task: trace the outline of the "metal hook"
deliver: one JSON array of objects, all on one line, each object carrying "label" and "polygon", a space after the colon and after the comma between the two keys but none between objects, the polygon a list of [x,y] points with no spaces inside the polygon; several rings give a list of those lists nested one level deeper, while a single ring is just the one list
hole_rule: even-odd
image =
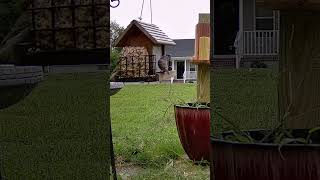
[{"label": "metal hook", "polygon": [[[109,0],[111,1],[110,6],[110,7],[115,8],[119,6],[120,4],[120,0]],[[117,4],[115,5],[111,5],[112,2],[117,2]]]}]

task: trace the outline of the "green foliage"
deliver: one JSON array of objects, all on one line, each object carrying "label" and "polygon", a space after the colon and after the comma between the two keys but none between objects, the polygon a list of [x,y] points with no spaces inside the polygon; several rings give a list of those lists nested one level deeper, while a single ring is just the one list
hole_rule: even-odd
[{"label": "green foliage", "polygon": [[115,44],[120,35],[124,32],[125,28],[120,25],[115,21],[111,21],[110,24],[110,43],[111,47],[115,47]]},{"label": "green foliage", "polygon": [[111,60],[110,58],[111,67],[110,72],[114,72],[118,64],[120,56],[120,49],[118,48],[111,48],[111,52],[110,56]]}]

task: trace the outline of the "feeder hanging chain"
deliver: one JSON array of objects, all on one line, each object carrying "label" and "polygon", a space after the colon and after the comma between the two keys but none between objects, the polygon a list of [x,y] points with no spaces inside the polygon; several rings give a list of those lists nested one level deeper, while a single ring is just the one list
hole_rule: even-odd
[{"label": "feeder hanging chain", "polygon": [[[110,6],[110,7],[115,8],[119,6],[120,4],[120,0],[109,0],[111,1]],[[113,6],[112,3],[114,2],[117,2],[115,3],[114,4]]]}]

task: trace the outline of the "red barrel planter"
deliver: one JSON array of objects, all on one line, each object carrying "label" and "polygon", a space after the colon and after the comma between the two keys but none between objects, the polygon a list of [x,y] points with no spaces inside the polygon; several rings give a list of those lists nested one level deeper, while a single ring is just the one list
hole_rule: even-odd
[{"label": "red barrel planter", "polygon": [[[219,139],[211,138],[212,149],[215,149],[211,153],[211,179],[222,180],[300,180],[320,180],[320,133],[318,133],[313,136],[312,140],[314,144],[289,144],[281,146],[281,154],[279,153],[279,144],[265,143],[242,143],[223,140]],[[258,140],[263,138],[265,133],[261,133],[266,130],[255,130],[251,131],[248,131],[251,137]],[[293,130],[293,137],[306,137],[308,133],[308,130],[299,130]],[[231,133],[224,133],[223,136],[229,135]]]},{"label": "red barrel planter", "polygon": [[197,162],[204,160],[210,161],[210,107],[202,107],[200,108],[184,106],[179,105],[175,105],[175,115],[176,123],[180,141],[186,153],[191,160]]}]

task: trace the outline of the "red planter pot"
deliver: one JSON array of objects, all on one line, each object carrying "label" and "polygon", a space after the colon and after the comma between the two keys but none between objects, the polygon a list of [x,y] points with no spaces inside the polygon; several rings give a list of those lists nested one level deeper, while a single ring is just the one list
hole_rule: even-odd
[{"label": "red planter pot", "polygon": [[[211,179],[222,180],[320,180],[320,173],[319,169],[320,165],[320,133],[315,133],[311,139],[316,144],[287,144],[282,146],[281,151],[283,158],[281,156],[279,150],[279,144],[263,143],[242,143],[212,138],[211,141],[213,151],[211,155]],[[255,130],[251,131],[248,131],[251,137],[257,140],[261,140],[265,135],[266,133],[270,133],[270,131],[262,130]],[[292,131],[294,137],[306,137],[308,134],[308,130],[296,129]],[[230,132],[228,133],[223,133],[224,137],[231,134]]]},{"label": "red planter pot", "polygon": [[210,108],[201,108],[187,107],[176,105],[175,108],[175,115],[176,123],[180,141],[185,151],[190,159],[194,161],[200,161],[205,160],[210,161]]}]

